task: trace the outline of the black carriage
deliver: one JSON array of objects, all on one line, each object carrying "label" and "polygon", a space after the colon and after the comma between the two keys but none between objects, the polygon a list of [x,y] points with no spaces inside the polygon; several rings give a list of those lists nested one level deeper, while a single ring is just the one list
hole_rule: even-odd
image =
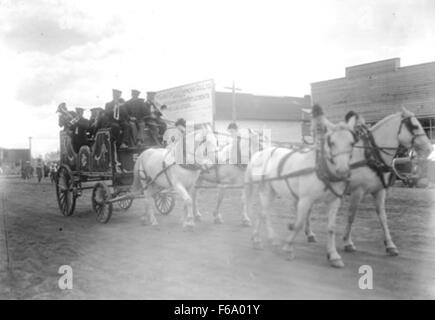
[{"label": "black carriage", "polygon": [[[56,192],[58,204],[61,212],[64,216],[71,216],[74,212],[77,198],[81,196],[84,190],[92,190],[92,207],[96,214],[97,222],[106,223],[110,220],[113,209],[113,203],[117,203],[121,209],[128,210],[132,204],[134,198],[139,197],[131,195],[130,190],[134,177],[133,168],[138,155],[146,149],[155,146],[151,143],[141,147],[127,148],[118,150],[110,135],[110,129],[100,129],[91,144],[82,146],[77,154],[74,150],[70,136],[65,132],[60,132],[60,166],[57,172],[56,185]],[[172,211],[175,203],[174,193],[170,190],[161,190],[154,195],[155,208],[162,214],[167,215]],[[117,161],[121,164],[122,170],[117,169]]]}]

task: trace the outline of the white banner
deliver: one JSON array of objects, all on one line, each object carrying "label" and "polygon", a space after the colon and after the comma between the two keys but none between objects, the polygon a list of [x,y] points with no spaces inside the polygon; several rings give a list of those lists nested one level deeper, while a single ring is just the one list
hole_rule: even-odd
[{"label": "white banner", "polygon": [[156,92],[154,99],[155,104],[160,108],[162,105],[166,105],[167,109],[163,111],[164,117],[170,120],[175,121],[180,118],[183,118],[187,121],[191,121],[197,124],[209,123],[213,125],[214,111],[214,80],[206,80]]}]

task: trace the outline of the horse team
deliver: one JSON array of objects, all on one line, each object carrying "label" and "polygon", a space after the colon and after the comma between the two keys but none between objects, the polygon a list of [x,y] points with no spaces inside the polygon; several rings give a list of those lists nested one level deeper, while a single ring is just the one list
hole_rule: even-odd
[{"label": "horse team", "polygon": [[[150,204],[153,194],[164,188],[172,188],[183,199],[184,207],[183,227],[191,228],[202,218],[197,205],[196,186],[205,181],[217,184],[219,189],[217,206],[213,213],[215,223],[222,223],[222,217],[219,213],[219,206],[222,201],[226,187],[242,186],[242,225],[251,226],[250,217],[255,216],[253,228],[252,240],[255,248],[261,248],[261,226],[265,224],[268,240],[275,245],[280,245],[270,219],[270,205],[277,196],[292,198],[295,205],[296,219],[294,224],[290,226],[290,233],[283,246],[290,259],[294,257],[294,240],[303,228],[309,242],[316,242],[316,237],[311,229],[310,214],[314,203],[321,202],[326,203],[328,215],[328,224],[327,257],[332,267],[343,267],[344,263],[336,248],[336,217],[342,198],[346,193],[350,193],[350,204],[344,238],[344,251],[352,251],[356,250],[351,237],[351,228],[359,203],[365,194],[371,194],[375,202],[377,214],[384,232],[386,250],[389,255],[397,255],[398,251],[392,239],[388,226],[385,205],[386,191],[393,176],[391,165],[394,157],[400,146],[414,148],[419,156],[426,157],[432,152],[432,146],[421,125],[414,115],[404,108],[399,112],[386,117],[370,128],[366,126],[363,119],[353,112],[345,121],[337,124],[331,123],[324,115],[322,109],[316,105],[312,111],[312,128],[316,143],[312,146],[289,148],[256,145],[247,147],[258,150],[251,155],[247,166],[234,165],[218,159],[227,156],[236,146],[234,140],[223,147],[218,147],[218,140],[215,133],[209,129],[203,129],[187,134],[184,139],[177,142],[170,148],[154,148],[144,151],[137,159],[134,170],[133,192],[144,194],[145,198],[144,223],[153,225],[157,224],[153,208]],[[195,147],[189,156],[194,159],[193,163],[187,164],[176,160],[179,149],[184,147],[186,139],[192,141]],[[255,194],[261,203],[260,210],[253,210],[252,205]],[[250,143],[259,139],[250,139],[242,143]]]}]

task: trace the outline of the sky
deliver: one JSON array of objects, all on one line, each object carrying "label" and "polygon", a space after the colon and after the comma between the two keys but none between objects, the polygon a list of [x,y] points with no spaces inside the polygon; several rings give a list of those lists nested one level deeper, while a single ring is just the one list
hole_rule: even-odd
[{"label": "sky", "polygon": [[215,79],[216,90],[223,90],[235,80],[237,86],[247,93],[287,96],[302,96],[310,93],[310,83],[344,76],[345,67],[400,56],[402,66],[435,61],[435,0],[327,0],[281,1],[269,0],[257,1],[161,0],[155,1],[133,0],[112,1],[82,0],[67,1],[59,0],[0,0],[0,90],[2,96],[0,108],[0,147],[23,148],[28,147],[28,137],[32,136],[32,156],[41,156],[59,148],[56,108],[60,102],[66,102],[69,107],[103,107],[105,102],[110,101],[112,88],[120,88],[128,99],[131,88],[143,91],[156,91],[206,79]]}]

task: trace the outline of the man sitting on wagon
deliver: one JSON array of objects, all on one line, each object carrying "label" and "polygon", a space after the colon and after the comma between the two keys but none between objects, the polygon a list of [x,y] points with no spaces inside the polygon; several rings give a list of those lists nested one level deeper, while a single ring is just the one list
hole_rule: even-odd
[{"label": "man sitting on wagon", "polygon": [[95,136],[97,132],[102,126],[103,119],[104,115],[104,109],[100,107],[94,107],[96,108],[91,108],[91,115],[89,121],[89,127],[87,131],[89,138],[91,139],[95,138]]},{"label": "man sitting on wagon", "polygon": [[125,101],[121,98],[122,92],[116,89],[112,89],[113,100],[105,104],[105,113],[104,117],[103,126],[111,129],[111,136],[113,140],[119,148],[127,148],[131,143],[131,139],[132,135],[130,126],[128,122],[128,114],[126,110],[124,105]]},{"label": "man sitting on wagon", "polygon": [[83,117],[84,111],[84,110],[85,109],[77,107],[76,110],[77,116],[71,128],[72,130],[72,145],[75,152],[78,153],[82,145],[88,145],[88,142],[87,131],[89,127],[89,120]]},{"label": "man sitting on wagon", "polygon": [[131,91],[132,98],[125,103],[125,107],[129,116],[129,120],[133,138],[135,144],[142,146],[145,140],[145,119],[151,116],[149,105],[145,103],[144,99],[140,98],[139,99],[140,91],[135,89]]}]

